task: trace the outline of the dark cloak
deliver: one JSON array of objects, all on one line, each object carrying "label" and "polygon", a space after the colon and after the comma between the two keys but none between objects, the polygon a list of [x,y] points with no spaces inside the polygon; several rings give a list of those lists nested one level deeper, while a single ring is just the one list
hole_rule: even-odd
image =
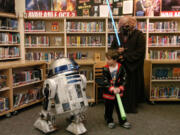
[{"label": "dark cloak", "polygon": [[[145,40],[145,36],[142,32],[138,30],[134,30],[130,36],[128,38],[126,42],[123,41],[123,37],[122,34],[119,34],[121,45],[121,47],[127,48],[126,49],[122,55],[123,55],[124,60],[122,61],[118,60],[125,68],[127,72],[127,80],[125,88],[124,95],[122,98],[122,99],[124,106],[125,109],[127,113],[136,113],[137,111],[137,107],[138,103],[144,101],[144,65],[145,51],[145,47],[146,43]],[[114,39],[111,45],[111,49],[116,49],[116,51],[119,47],[117,43],[116,37],[114,37]]]}]

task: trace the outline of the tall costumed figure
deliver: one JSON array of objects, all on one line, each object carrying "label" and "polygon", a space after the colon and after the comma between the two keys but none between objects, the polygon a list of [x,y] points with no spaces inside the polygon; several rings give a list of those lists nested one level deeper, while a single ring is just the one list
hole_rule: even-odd
[{"label": "tall costumed figure", "polygon": [[[85,133],[87,131],[83,123],[82,122],[84,121],[85,117],[85,112],[88,106],[88,99],[87,99],[85,91],[86,87],[86,83],[87,81],[85,76],[81,74],[79,74],[79,67],[77,63],[73,60],[66,58],[62,58],[56,60],[50,64],[49,76],[51,76],[49,78],[44,81],[43,90],[43,94],[45,98],[43,104],[43,108],[41,112],[39,117],[34,124],[35,127],[45,133],[49,133],[52,132],[56,130],[55,121],[55,115],[59,115],[64,114],[66,113],[70,115],[71,124],[67,127],[68,131],[77,135]],[[54,102],[55,107],[52,107],[52,102]]]}]

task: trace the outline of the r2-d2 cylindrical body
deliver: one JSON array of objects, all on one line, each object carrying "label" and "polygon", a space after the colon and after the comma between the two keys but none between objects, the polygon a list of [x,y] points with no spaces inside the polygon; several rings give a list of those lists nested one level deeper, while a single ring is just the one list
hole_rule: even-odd
[{"label": "r2-d2 cylindrical body", "polygon": [[[86,81],[86,77],[85,79],[84,75],[81,75],[77,72],[63,74],[59,74],[51,78],[46,80],[44,83],[44,89],[47,85],[48,84],[51,91],[51,95],[50,97],[54,98],[55,106],[56,113],[59,114],[70,112],[75,114],[83,111],[88,105],[88,104],[87,98],[85,93]],[[51,107],[50,105],[47,107]]]},{"label": "r2-d2 cylindrical body", "polygon": [[69,131],[76,134],[81,134],[87,131],[86,130],[86,129],[82,123],[82,119],[81,117],[83,113],[86,109],[88,105],[88,102],[85,91],[86,87],[86,77],[83,75],[79,74],[79,70],[78,72],[79,67],[74,61],[67,58],[63,58],[61,59],[55,60],[50,66],[50,75],[49,79],[45,80],[43,87],[43,94],[45,98],[43,104],[43,109],[40,114],[40,118],[35,122],[34,126],[42,131],[46,133],[54,131],[56,129],[54,125],[55,117],[53,113],[52,112],[52,101],[54,101],[55,107],[55,111],[57,115],[65,113],[70,113],[73,117],[74,115],[75,119],[74,122],[69,125],[67,129]]}]

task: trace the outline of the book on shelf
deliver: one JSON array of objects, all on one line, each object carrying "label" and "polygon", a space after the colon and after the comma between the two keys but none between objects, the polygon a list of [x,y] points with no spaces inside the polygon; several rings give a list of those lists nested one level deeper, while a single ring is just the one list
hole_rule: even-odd
[{"label": "book on shelf", "polygon": [[24,104],[27,104],[34,101],[38,100],[42,98],[41,89],[41,87],[34,87],[36,88],[32,88],[27,90],[23,93],[15,93],[13,96],[13,106],[16,107],[20,106]]},{"label": "book on shelf", "polygon": [[56,20],[55,22],[52,22],[51,27],[51,31],[56,32],[60,31],[59,30],[59,24]]},{"label": "book on shelf", "polygon": [[18,57],[20,56],[20,53],[19,48],[15,47],[0,47],[0,60],[5,58],[9,58]]},{"label": "book on shelf", "polygon": [[66,30],[67,28],[67,32],[103,32],[104,30],[104,22],[100,21],[96,22],[90,21],[92,22],[74,22],[68,21],[67,23]]},{"label": "book on shelf", "polygon": [[34,47],[39,46],[49,46],[50,42],[50,40],[48,36],[40,36],[26,35],[25,38],[25,44],[27,47],[31,47],[36,46]]},{"label": "book on shelf", "polygon": [[13,73],[13,85],[15,86],[23,84],[26,84],[32,82],[37,81],[42,79],[42,70],[36,69],[32,69],[32,70],[17,72]]},{"label": "book on shelf", "polygon": [[102,43],[102,37],[100,36],[67,36],[67,45],[70,46],[103,46]]},{"label": "book on shelf", "polygon": [[27,52],[25,56],[26,60],[43,60],[49,62],[56,59],[64,57],[64,53],[62,52]]},{"label": "book on shelf", "polygon": [[62,46],[63,45],[62,38],[61,36],[57,36],[59,37],[54,37],[54,45],[57,46]]},{"label": "book on shelf", "polygon": [[20,37],[19,33],[0,33],[0,44],[19,44],[20,42]]},{"label": "book on shelf", "polygon": [[168,59],[175,60],[179,59],[178,55],[178,51],[176,50],[150,50],[149,53],[149,58],[152,59]]},{"label": "book on shelf", "polygon": [[80,74],[83,74],[87,79],[89,81],[93,80],[93,71],[89,69],[80,69]]},{"label": "book on shelf", "polygon": [[6,111],[9,110],[9,99],[6,97],[0,97],[0,112]]},{"label": "book on shelf", "polygon": [[70,52],[72,53],[68,53],[68,58],[77,59],[87,59],[88,57],[88,53],[86,52]]},{"label": "book on shelf", "polygon": [[171,79],[176,80],[180,80],[180,67],[153,67],[152,72],[152,80],[173,80]]},{"label": "book on shelf", "polygon": [[7,87],[7,83],[6,85],[7,80],[7,76],[5,75],[0,74],[0,90],[5,87]]},{"label": "book on shelf", "polygon": [[161,87],[157,86],[153,86],[151,90],[151,98],[156,98],[156,99],[160,98],[158,99],[163,98],[168,98],[166,99],[171,98],[175,98],[180,99],[180,88],[176,86],[170,85],[172,86],[159,86]]},{"label": "book on shelf", "polygon": [[25,31],[28,32],[45,32],[46,28],[45,30],[45,21],[26,21],[24,27],[25,27]]},{"label": "book on shelf", "polygon": [[146,21],[138,21],[136,25],[136,27],[137,29],[143,31],[141,32],[146,32],[147,30],[147,25]]},{"label": "book on shelf", "polygon": [[6,18],[0,18],[0,29],[11,30],[17,30],[18,28],[18,21],[16,19]]},{"label": "book on shelf", "polygon": [[149,46],[170,46],[168,47],[173,46],[179,46],[180,44],[180,36],[178,35],[167,35],[169,36],[165,35],[160,36],[154,35],[149,36],[149,40],[148,38],[149,44],[148,42]]},{"label": "book on shelf", "polygon": [[162,22],[150,22],[149,25],[149,32],[177,32],[178,28],[178,21],[164,21]]},{"label": "book on shelf", "polygon": [[[113,27],[112,21],[108,21],[108,32],[115,32],[114,29],[114,25]],[[119,22],[115,20],[115,25],[118,32],[119,30],[119,24],[118,26]]]}]

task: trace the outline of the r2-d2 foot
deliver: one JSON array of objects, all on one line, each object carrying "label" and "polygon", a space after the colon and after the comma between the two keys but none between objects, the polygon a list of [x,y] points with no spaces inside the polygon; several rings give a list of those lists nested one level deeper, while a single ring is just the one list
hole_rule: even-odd
[{"label": "r2-d2 foot", "polygon": [[40,114],[40,116],[36,121],[34,124],[35,127],[40,130],[44,132],[44,133],[48,133],[52,132],[56,130],[55,123],[55,116],[51,114],[50,113],[43,110]]},{"label": "r2-d2 foot", "polygon": [[82,122],[82,120],[83,122],[85,118],[83,114],[82,113],[80,114],[74,115],[74,119],[73,119],[71,124],[66,128],[66,130],[76,135],[79,135],[84,133],[88,131],[87,130]]}]

